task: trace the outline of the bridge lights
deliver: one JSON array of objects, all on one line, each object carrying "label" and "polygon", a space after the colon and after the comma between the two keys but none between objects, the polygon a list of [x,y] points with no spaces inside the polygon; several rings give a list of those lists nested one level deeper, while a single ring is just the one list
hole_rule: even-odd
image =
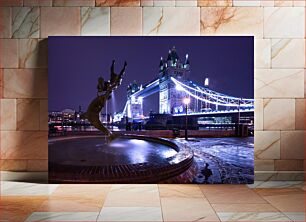
[{"label": "bridge lights", "polygon": [[181,91],[183,91],[183,87],[181,85],[177,84],[176,85],[176,90]]},{"label": "bridge lights", "polygon": [[188,140],[188,134],[187,130],[188,124],[188,106],[190,103],[190,99],[189,97],[185,97],[183,100],[183,102],[185,105],[186,116],[185,117],[185,140]]}]

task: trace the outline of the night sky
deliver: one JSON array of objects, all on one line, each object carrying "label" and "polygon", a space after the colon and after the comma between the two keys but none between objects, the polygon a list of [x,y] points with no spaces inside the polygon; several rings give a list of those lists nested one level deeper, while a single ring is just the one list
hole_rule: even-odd
[{"label": "night sky", "polygon": [[[116,59],[115,70],[118,74],[123,66],[125,59],[128,64],[121,86],[115,91],[113,99],[108,102],[108,112],[122,111],[126,101],[126,91],[128,84],[135,80],[141,84],[146,84],[158,76],[160,57],[167,58],[168,50],[175,46],[179,56],[184,62],[186,52],[189,56],[191,70],[190,79],[199,84],[203,85],[205,77],[210,77],[210,89],[233,96],[248,98],[253,98],[254,90],[254,53],[253,37],[243,37],[48,37],[49,63],[48,62],[49,73],[49,111],[60,111],[67,108],[78,110],[80,104],[84,112],[88,105],[96,95],[97,89],[97,78],[102,75],[105,80],[109,80],[110,68],[113,59]],[[158,111],[158,93],[144,99],[144,114],[147,114],[150,110]]]}]

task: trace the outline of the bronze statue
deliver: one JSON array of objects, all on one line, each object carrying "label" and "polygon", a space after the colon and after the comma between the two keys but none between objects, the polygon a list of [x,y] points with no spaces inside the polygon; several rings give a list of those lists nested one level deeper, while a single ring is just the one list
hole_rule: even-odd
[{"label": "bronze statue", "polygon": [[98,79],[97,92],[97,97],[92,101],[88,107],[87,112],[83,114],[82,118],[87,118],[90,123],[96,128],[104,133],[109,136],[109,137],[111,141],[114,137],[114,136],[111,131],[106,128],[101,122],[99,118],[99,114],[104,106],[105,106],[107,99],[108,101],[111,97],[111,93],[120,85],[122,81],[122,77],[124,74],[126,69],[127,63],[125,62],[120,74],[116,74],[114,70],[115,60],[112,61],[110,79],[109,81],[104,81],[103,77],[100,76]]}]

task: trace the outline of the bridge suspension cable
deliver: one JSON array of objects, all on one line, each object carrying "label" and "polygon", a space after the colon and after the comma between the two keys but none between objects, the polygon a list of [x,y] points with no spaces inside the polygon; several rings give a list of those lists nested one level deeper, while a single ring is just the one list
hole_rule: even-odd
[{"label": "bridge suspension cable", "polygon": [[196,89],[181,82],[172,77],[171,76],[171,80],[174,81],[180,85],[195,91],[211,96],[215,97],[231,99],[237,99],[245,101],[254,101],[254,99],[241,98],[229,96],[221,93],[216,92],[212,90],[206,88],[202,86],[200,86],[191,81],[190,81],[193,85],[197,87]]},{"label": "bridge suspension cable", "polygon": [[[215,105],[225,106],[228,107],[238,107],[253,108],[254,106],[254,100],[252,99],[248,99],[233,97],[218,93],[214,91],[208,89],[202,90],[199,86],[198,88],[194,88],[183,83],[179,81],[172,77],[171,76],[171,80],[182,90],[189,95],[196,99]],[[209,98],[203,98],[187,90],[186,88],[187,88],[196,92],[200,92],[200,93],[205,95]]]}]

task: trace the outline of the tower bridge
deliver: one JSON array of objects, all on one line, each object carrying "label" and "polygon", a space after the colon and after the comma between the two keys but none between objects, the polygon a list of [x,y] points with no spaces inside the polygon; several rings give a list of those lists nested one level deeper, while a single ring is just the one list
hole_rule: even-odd
[{"label": "tower bridge", "polygon": [[[127,101],[122,113],[119,114],[114,118],[119,120],[125,116],[134,119],[140,119],[144,118],[143,111],[143,99],[155,93],[159,93],[159,114],[170,114],[177,117],[185,115],[186,113],[190,116],[198,117],[227,116],[231,116],[238,113],[249,115],[254,112],[254,99],[235,97],[211,90],[208,85],[200,85],[190,80],[190,64],[188,54],[186,54],[184,59],[179,58],[179,57],[174,46],[168,53],[166,60],[162,56],[159,65],[159,72],[157,78],[145,85],[138,85],[135,81],[128,86],[127,95]],[[189,98],[189,102],[188,106],[184,105],[183,100],[185,98]]]}]

